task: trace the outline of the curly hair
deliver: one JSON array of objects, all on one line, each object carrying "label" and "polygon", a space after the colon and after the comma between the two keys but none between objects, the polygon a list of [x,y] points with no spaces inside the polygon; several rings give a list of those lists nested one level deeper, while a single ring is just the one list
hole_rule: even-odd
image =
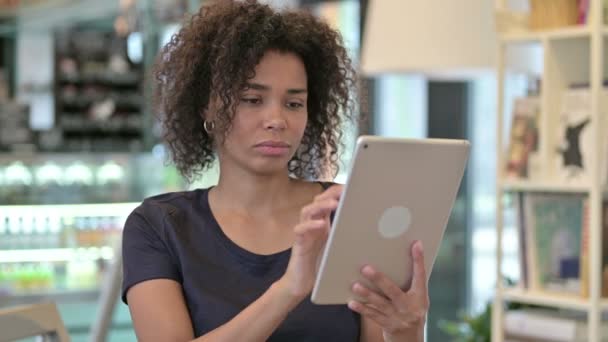
[{"label": "curly hair", "polygon": [[156,107],[163,131],[162,136],[169,149],[172,159],[180,173],[190,181],[211,166],[215,159],[213,139],[203,128],[204,117],[212,97],[216,98],[219,104],[215,119],[214,135],[224,138],[229,131],[238,101],[238,96],[245,88],[247,81],[255,76],[254,69],[268,50],[293,53],[300,57],[306,69],[308,88],[308,121],[301,144],[288,165],[289,173],[301,179],[315,179],[328,174],[335,175],[338,170],[338,151],[342,146],[342,135],[341,126],[344,120],[354,119],[353,110],[354,106],[353,95],[356,83],[354,70],[339,33],[309,13],[302,11],[279,12],[254,0],[244,1],[229,0],[225,1],[214,1],[209,5],[205,5],[185,23],[183,27],[162,50],[154,70]]}]

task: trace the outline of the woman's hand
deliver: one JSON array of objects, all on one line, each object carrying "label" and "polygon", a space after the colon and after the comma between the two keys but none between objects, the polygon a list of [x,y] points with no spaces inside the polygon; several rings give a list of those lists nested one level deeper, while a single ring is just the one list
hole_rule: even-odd
[{"label": "woman's hand", "polygon": [[348,305],[351,309],[376,322],[382,329],[385,341],[424,341],[424,327],[429,306],[427,279],[425,268],[422,243],[418,241],[412,245],[413,269],[413,275],[410,288],[406,291],[402,290],[399,286],[383,274],[370,266],[365,266],[361,272],[379,291],[372,290],[359,283],[353,284],[353,292],[366,303],[353,300]]},{"label": "woman's hand", "polygon": [[294,227],[295,240],[291,253],[291,257],[286,272],[283,277],[279,280],[279,284],[292,296],[299,300],[304,299],[312,290],[316,276],[318,259],[327,239],[330,226],[330,214],[337,209],[340,197],[344,187],[337,185],[331,187],[319,195],[317,195],[312,203],[302,208],[299,223]]}]

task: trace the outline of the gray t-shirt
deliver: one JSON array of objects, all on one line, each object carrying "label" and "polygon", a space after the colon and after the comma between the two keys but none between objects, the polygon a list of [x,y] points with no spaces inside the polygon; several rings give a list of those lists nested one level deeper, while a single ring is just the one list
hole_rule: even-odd
[{"label": "gray t-shirt", "polygon": [[[170,193],[148,198],[129,215],[124,227],[122,248],[124,272],[122,299],[127,304],[126,294],[130,287],[145,280],[164,278],[174,280],[181,284],[196,338],[227,322],[259,297],[277,280],[284,274],[290,257],[291,249],[270,255],[255,254],[238,246],[224,234],[211,212],[208,201],[208,189],[199,189],[193,191]],[[360,329],[360,316],[343,305],[313,305],[308,297],[294,309],[271,336],[268,341],[359,341]]]}]

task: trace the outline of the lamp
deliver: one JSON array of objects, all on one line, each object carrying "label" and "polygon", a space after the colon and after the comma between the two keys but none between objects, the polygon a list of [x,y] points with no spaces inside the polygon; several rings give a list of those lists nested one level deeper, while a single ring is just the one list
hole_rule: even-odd
[{"label": "lamp", "polygon": [[495,2],[487,0],[370,0],[367,15],[362,51],[361,71],[367,75],[375,75],[384,73],[411,72],[433,75],[473,75],[481,71],[488,71],[495,67],[496,41],[493,12]]}]

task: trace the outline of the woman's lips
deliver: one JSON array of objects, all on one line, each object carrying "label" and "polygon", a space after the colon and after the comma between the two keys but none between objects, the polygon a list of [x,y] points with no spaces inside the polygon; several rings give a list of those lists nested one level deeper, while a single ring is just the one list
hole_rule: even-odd
[{"label": "woman's lips", "polygon": [[283,156],[289,153],[290,145],[284,142],[280,141],[265,141],[254,145],[254,149],[263,155],[267,156],[278,157]]}]

